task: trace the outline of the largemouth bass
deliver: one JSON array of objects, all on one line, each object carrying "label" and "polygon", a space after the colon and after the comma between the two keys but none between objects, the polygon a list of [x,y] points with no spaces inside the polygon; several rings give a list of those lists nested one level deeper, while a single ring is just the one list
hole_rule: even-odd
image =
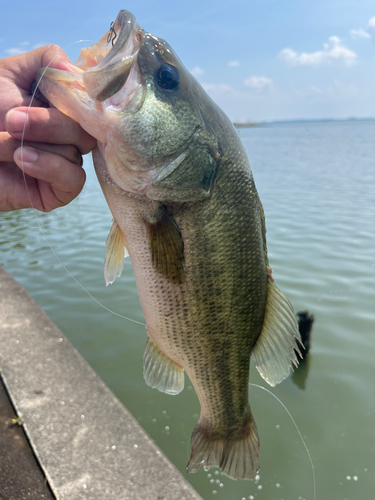
[{"label": "largemouth bass", "polygon": [[52,104],[75,120],[98,141],[93,156],[96,173],[113,217],[113,222],[107,242],[105,278],[108,285],[121,274],[125,254],[129,254],[133,265],[141,304],[146,320],[148,337],[143,360],[145,381],[151,386],[169,394],[178,394],[184,387],[184,370],[193,384],[201,405],[201,413],[192,435],[192,449],[187,471],[194,472],[202,466],[206,469],[217,465],[228,477],[254,479],[259,467],[259,438],[248,400],[249,359],[251,354],[261,376],[272,386],[283,380],[298,362],[295,352],[299,338],[296,318],[291,305],[274,284],[267,256],[265,218],[246,154],[232,123],[185,68],[168,43],[139,27],[131,13],[122,10],[108,32],[93,46],[83,49],[71,72],[52,69],[42,70],[39,90]]}]

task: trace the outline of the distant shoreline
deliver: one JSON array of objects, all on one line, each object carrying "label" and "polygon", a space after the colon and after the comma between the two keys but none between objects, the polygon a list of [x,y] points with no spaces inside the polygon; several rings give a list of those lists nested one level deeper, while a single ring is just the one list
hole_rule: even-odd
[{"label": "distant shoreline", "polygon": [[337,123],[350,122],[371,121],[375,121],[375,118],[370,117],[368,118],[351,118],[339,119],[306,119],[284,120],[267,121],[253,122],[233,122],[234,128],[244,128],[261,126],[279,124],[290,124],[325,123]]},{"label": "distant shoreline", "polygon": [[253,127],[258,126],[258,124],[251,122],[233,122],[234,127],[238,128],[242,128]]}]

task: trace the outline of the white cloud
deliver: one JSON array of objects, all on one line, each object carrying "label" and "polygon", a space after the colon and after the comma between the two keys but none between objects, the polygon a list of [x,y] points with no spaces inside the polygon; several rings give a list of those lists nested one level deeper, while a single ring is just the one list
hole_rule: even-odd
[{"label": "white cloud", "polygon": [[368,22],[367,26],[365,29],[361,28],[355,29],[350,30],[350,35],[351,33],[352,38],[356,39],[359,38],[365,38],[369,39],[371,38],[375,38],[375,17],[372,17]]},{"label": "white cloud", "polygon": [[30,42],[28,41],[23,41],[25,42],[20,42],[17,47],[13,47],[6,49],[5,50],[6,53],[10,55],[16,55],[21,54],[27,52],[28,49],[27,48],[30,44]]},{"label": "white cloud", "polygon": [[369,32],[361,28],[360,28],[356,30],[354,29],[349,31],[353,39],[363,38],[371,38],[371,36]]},{"label": "white cloud", "polygon": [[326,64],[330,64],[338,62],[348,66],[352,65],[357,57],[356,53],[341,44],[341,42],[339,38],[335,36],[331,36],[326,44],[323,45],[323,50],[311,53],[298,53],[289,48],[283,49],[278,56],[289,66],[310,66],[317,67]]},{"label": "white cloud", "polygon": [[240,65],[239,61],[230,61],[228,64],[228,66],[233,67],[238,67]]},{"label": "white cloud", "polygon": [[197,66],[191,70],[191,74],[195,77],[197,77],[201,76],[206,72],[203,69]]},{"label": "white cloud", "polygon": [[374,36],[375,34],[375,17],[373,17],[369,20],[368,24],[367,29],[371,36]]},{"label": "white cloud", "polygon": [[34,44],[32,48],[32,49],[36,49],[46,45],[48,45],[44,42],[39,42],[35,44]]},{"label": "white cloud", "polygon": [[6,53],[12,56],[14,55],[18,55],[23,53],[27,51],[18,47],[11,47],[13,48],[5,49],[5,51]]},{"label": "white cloud", "polygon": [[294,90],[295,95],[302,98],[311,98],[317,102],[333,102],[342,99],[347,99],[352,98],[358,96],[358,88],[352,83],[342,82],[338,80],[333,80],[330,84],[319,87],[311,85],[304,89]]},{"label": "white cloud", "polygon": [[273,83],[272,79],[262,76],[251,76],[244,81],[245,85],[252,89],[258,90],[262,90],[270,87]]},{"label": "white cloud", "polygon": [[203,83],[202,86],[206,92],[210,93],[210,92],[231,93],[236,93],[236,90],[232,87],[226,84],[218,83],[219,84],[207,83]]}]

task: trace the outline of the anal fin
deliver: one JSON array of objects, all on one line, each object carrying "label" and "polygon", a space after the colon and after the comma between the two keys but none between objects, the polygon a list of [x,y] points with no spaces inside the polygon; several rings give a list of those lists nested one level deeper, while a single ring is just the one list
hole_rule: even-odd
[{"label": "anal fin", "polygon": [[159,389],[159,391],[174,395],[178,394],[183,390],[184,384],[184,376],[183,369],[166,356],[159,348],[149,336],[148,338],[143,358],[143,372],[145,381],[150,387]]},{"label": "anal fin", "polygon": [[252,355],[257,369],[260,374],[265,381],[272,386],[278,384],[288,376],[293,366],[298,366],[298,360],[295,350],[302,357],[299,349],[298,344],[302,345],[298,328],[297,320],[292,307],[288,300],[276,286],[273,281],[269,280],[267,302],[262,331],[252,351]]},{"label": "anal fin", "polygon": [[107,249],[104,267],[104,275],[107,286],[115,281],[115,279],[121,275],[124,263],[124,258],[129,255],[129,254],[126,248],[126,242],[125,237],[120,228],[116,220],[113,220],[110,232],[107,239],[106,244]]}]

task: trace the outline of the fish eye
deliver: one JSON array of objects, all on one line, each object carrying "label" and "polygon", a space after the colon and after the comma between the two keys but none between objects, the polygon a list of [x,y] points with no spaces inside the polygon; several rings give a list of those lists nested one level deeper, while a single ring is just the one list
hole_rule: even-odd
[{"label": "fish eye", "polygon": [[162,64],[156,72],[156,82],[159,88],[164,90],[171,91],[176,90],[179,85],[180,81],[180,77],[179,72],[175,67],[169,64]]}]

